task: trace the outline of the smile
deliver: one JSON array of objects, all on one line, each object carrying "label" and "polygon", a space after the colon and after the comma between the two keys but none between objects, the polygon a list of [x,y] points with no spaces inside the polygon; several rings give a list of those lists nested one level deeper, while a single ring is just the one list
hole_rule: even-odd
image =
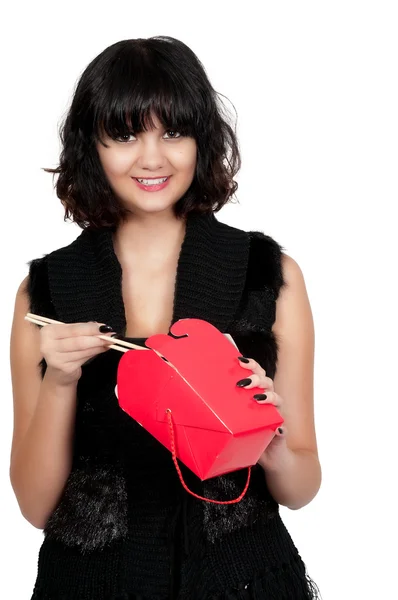
[{"label": "smile", "polygon": [[161,190],[165,188],[168,184],[170,177],[166,177],[153,179],[135,178],[131,178],[134,180],[140,189],[147,191],[153,192]]}]

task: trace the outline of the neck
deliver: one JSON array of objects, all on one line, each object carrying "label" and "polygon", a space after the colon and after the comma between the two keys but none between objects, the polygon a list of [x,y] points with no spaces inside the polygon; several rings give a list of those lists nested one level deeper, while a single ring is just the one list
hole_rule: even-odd
[{"label": "neck", "polygon": [[113,238],[115,252],[121,262],[125,262],[124,258],[135,256],[141,258],[158,258],[166,260],[180,248],[184,238],[186,229],[186,218],[177,218],[174,214],[166,213],[148,214],[141,216],[133,215],[118,226]]},{"label": "neck", "polygon": [[[213,215],[189,214],[186,223],[186,231],[177,261],[177,250],[173,257],[170,251],[167,264],[163,255],[159,259],[163,268],[177,264],[173,322],[186,318],[196,318],[207,320],[223,332],[228,332],[232,325],[234,316],[242,299],[247,273],[250,243],[250,237],[248,233],[219,222]],[[112,233],[109,229],[94,231],[86,229],[71,245],[48,255],[48,270],[51,283],[51,298],[56,316],[54,318],[68,323],[88,321],[96,321],[109,324],[116,332],[124,334],[126,330],[125,308],[121,291],[123,277],[132,265],[130,273],[161,264],[152,258],[143,265],[134,261],[146,256],[146,250],[152,242],[152,235],[141,238],[144,250],[140,252],[133,250],[130,255],[125,253],[123,264],[117,260]],[[138,222],[127,223],[117,233],[126,243],[123,248],[140,240],[140,233],[145,230],[151,234],[163,231],[170,241],[172,231],[177,239],[178,224],[175,219],[167,229],[143,229]],[[134,235],[126,235],[133,230],[137,232],[137,238],[133,240]],[[249,272],[249,277],[256,277],[256,272]]]}]

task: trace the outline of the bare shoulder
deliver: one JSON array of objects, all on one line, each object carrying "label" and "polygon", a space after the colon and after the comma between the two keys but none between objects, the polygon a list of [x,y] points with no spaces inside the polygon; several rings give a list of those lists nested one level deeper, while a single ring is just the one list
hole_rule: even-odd
[{"label": "bare shoulder", "polygon": [[33,330],[24,319],[27,312],[29,312],[29,305],[30,305],[28,292],[29,280],[29,276],[26,276],[22,281],[18,287],[16,293],[13,319],[11,335],[11,342],[19,341],[18,340],[22,332],[29,334]]},{"label": "bare shoulder", "polygon": [[295,259],[282,251],[281,255],[281,259],[283,275],[284,279],[288,286],[297,285],[305,287],[304,279],[304,275],[302,270],[300,266]]},{"label": "bare shoulder", "polygon": [[29,280],[29,275],[27,275],[22,281],[18,287],[16,292],[13,321],[12,328],[12,341],[15,337],[15,335],[22,331],[32,332],[32,329],[24,319],[25,315],[29,310],[30,305],[28,292]]},{"label": "bare shoulder", "polygon": [[40,332],[38,328],[25,320],[25,315],[29,311],[30,303],[27,289],[29,281],[29,275],[23,279],[16,292],[15,302],[10,344],[10,360],[14,410],[14,426],[11,457],[20,441],[27,430],[35,409],[41,383],[41,379],[39,365],[42,358],[40,350]]},{"label": "bare shoulder", "polygon": [[301,269],[300,267],[294,258],[284,252],[281,252],[281,258],[283,266],[283,269],[287,272],[294,272],[298,273],[299,271],[301,274]]},{"label": "bare shoulder", "polygon": [[278,344],[278,352],[277,369],[274,381],[275,391],[284,398],[287,412],[287,428],[289,432],[289,444],[292,449],[306,449],[316,453],[317,449],[314,420],[313,380],[314,376],[314,326],[312,312],[302,269],[296,261],[289,255],[282,253],[282,266],[284,282],[276,303],[276,316],[273,328]]},{"label": "bare shoulder", "polygon": [[284,283],[281,289],[276,304],[276,319],[273,328],[274,332],[280,335],[288,333],[289,328],[301,325],[310,333],[313,327],[313,320],[304,275],[300,266],[294,258],[282,252],[281,257],[282,270]]}]

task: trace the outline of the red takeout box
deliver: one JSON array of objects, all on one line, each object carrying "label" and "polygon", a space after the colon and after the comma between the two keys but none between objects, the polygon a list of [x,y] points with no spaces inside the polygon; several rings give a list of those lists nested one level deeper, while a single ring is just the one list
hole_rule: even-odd
[{"label": "red takeout box", "polygon": [[175,440],[176,456],[202,480],[254,465],[274,436],[276,428],[284,422],[274,405],[258,404],[253,398],[253,394],[265,391],[259,388],[246,389],[235,386],[238,380],[250,375],[249,371],[243,369],[237,359],[240,354],[236,347],[216,328],[206,321],[195,319],[183,319],[173,324],[170,331],[178,340],[169,335],[162,334],[149,337],[145,344],[151,351],[128,350],[122,357],[119,364],[117,378],[119,406],[171,451],[171,437],[167,409],[171,411]]}]

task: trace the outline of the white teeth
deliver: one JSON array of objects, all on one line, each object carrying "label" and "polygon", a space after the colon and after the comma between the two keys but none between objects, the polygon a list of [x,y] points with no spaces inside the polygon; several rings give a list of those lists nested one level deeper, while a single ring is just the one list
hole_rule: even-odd
[{"label": "white teeth", "polygon": [[166,178],[152,179],[148,180],[148,179],[136,179],[142,184],[148,186],[154,185],[158,185],[165,182],[168,178],[169,177],[164,177]]}]

